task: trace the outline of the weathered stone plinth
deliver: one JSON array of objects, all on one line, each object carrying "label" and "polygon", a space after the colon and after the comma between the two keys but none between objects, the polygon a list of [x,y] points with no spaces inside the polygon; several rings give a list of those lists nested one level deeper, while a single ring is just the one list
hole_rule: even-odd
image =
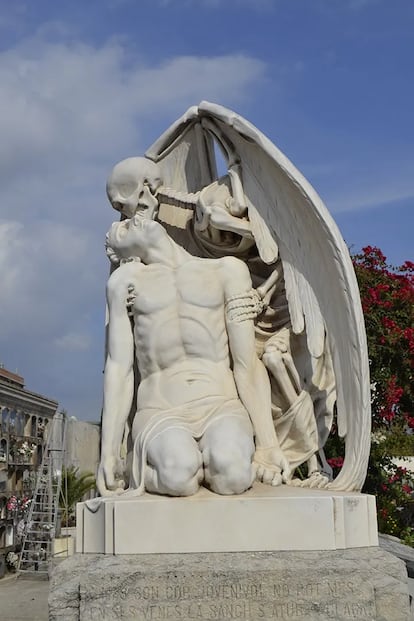
[{"label": "weathered stone plinth", "polygon": [[293,619],[299,621],[313,621],[361,619],[383,621],[409,621],[409,607],[405,566],[400,560],[376,547],[332,551],[208,553],[188,554],[152,554],[112,556],[108,555],[75,555],[57,566],[52,574],[50,600],[50,620],[80,621],[128,619],[150,621],[164,619],[187,621],[192,619],[207,620],[242,619],[251,620]]}]

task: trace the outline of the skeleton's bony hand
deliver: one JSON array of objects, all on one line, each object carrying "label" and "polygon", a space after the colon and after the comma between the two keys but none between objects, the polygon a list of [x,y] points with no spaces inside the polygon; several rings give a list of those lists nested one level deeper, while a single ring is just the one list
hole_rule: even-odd
[{"label": "skeleton's bony hand", "polygon": [[256,479],[262,482],[273,486],[277,486],[289,480],[291,475],[291,469],[289,463],[282,450],[278,447],[269,447],[267,448],[257,448],[254,455],[253,464],[256,474]]},{"label": "skeleton's bony hand", "polygon": [[261,300],[254,289],[240,295],[237,295],[229,297],[225,305],[226,316],[228,320],[237,322],[254,319],[263,311],[263,305]]},{"label": "skeleton's bony hand", "polygon": [[220,230],[226,230],[226,226],[228,226],[233,222],[234,216],[229,213],[226,209],[217,204],[209,205],[209,211],[210,221],[213,226]]},{"label": "skeleton's bony hand", "polygon": [[135,301],[136,296],[134,287],[131,285],[128,286],[128,291],[126,299],[127,314],[131,316],[133,311],[133,305]]},{"label": "skeleton's bony hand", "polygon": [[125,483],[121,476],[122,469],[121,467],[120,460],[112,456],[106,458],[102,458],[98,469],[97,480],[97,487],[101,496],[105,496],[118,495],[124,491]]},{"label": "skeleton's bony hand", "polygon": [[209,225],[210,221],[211,210],[209,206],[205,203],[201,197],[196,204],[195,213],[195,227],[197,230],[202,232],[206,230]]},{"label": "skeleton's bony hand", "polygon": [[280,367],[277,376],[280,380],[285,374],[286,370],[290,380],[297,394],[300,394],[301,390],[301,381],[291,354],[285,342],[281,339],[274,339],[266,348],[262,358],[265,365],[270,368],[275,365]]}]

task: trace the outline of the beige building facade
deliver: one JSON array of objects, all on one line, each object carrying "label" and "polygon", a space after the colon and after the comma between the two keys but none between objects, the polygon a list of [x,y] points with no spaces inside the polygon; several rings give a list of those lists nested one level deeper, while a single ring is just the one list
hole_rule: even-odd
[{"label": "beige building facade", "polygon": [[16,549],[19,544],[19,524],[27,513],[30,499],[34,489],[36,478],[36,469],[41,464],[49,427],[58,405],[57,401],[26,389],[23,377],[0,366],[0,575],[4,570],[4,558],[7,553]]}]

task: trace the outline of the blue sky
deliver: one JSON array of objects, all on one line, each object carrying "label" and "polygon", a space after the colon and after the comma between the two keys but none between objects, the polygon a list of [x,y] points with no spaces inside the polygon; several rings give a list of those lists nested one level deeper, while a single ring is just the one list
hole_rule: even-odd
[{"label": "blue sky", "polygon": [[413,121],[414,3],[409,0],[139,0],[71,0],[27,2],[0,0],[0,176],[1,182],[0,253],[3,293],[0,308],[0,362],[25,376],[27,387],[60,400],[60,405],[79,418],[98,421],[101,407],[103,355],[104,291],[108,268],[103,246],[104,235],[115,215],[105,197],[105,181],[110,168],[122,158],[141,154],[188,107],[205,99],[233,108],[263,131],[293,162],[311,182],[335,218],[347,243],[356,251],[365,245],[378,245],[394,265],[413,258],[414,204],[414,125]]}]

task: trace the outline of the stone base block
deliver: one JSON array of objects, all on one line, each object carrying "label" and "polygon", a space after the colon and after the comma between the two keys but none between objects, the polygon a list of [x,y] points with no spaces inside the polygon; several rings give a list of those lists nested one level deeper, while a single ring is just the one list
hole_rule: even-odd
[{"label": "stone base block", "polygon": [[115,499],[105,499],[93,513],[86,503],[79,503],[77,511],[77,552],[86,553],[124,554],[222,552],[289,550],[330,550],[374,546],[378,545],[375,498],[365,494],[303,489],[284,485],[276,488],[256,483],[252,489],[240,496],[220,496],[202,488],[195,496],[184,498],[172,498],[148,494],[135,498],[125,496]]},{"label": "stone base block", "polygon": [[354,619],[385,621],[409,621],[409,602],[405,567],[402,561],[376,547],[337,551],[271,552],[188,554],[165,554],[113,556],[107,555],[76,555],[62,562],[53,571],[49,601],[50,621],[112,621],[119,619],[139,621],[172,620],[189,621],[195,619],[208,621],[230,619],[261,620],[286,619],[300,621],[348,621]]}]

